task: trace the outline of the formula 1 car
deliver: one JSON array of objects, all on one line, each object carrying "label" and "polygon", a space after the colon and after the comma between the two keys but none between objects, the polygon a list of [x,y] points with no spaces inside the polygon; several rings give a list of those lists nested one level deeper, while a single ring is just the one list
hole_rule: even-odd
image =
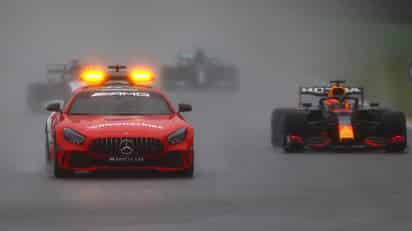
[{"label": "formula 1 car", "polygon": [[28,107],[32,112],[37,113],[43,112],[43,107],[45,103],[51,100],[66,100],[70,95],[72,91],[76,88],[78,84],[79,72],[82,66],[78,60],[74,60],[67,64],[53,64],[47,65],[47,69],[46,80],[41,82],[34,82],[29,84],[27,88],[27,92],[26,99]]},{"label": "formula 1 car", "polygon": [[177,64],[173,66],[163,66],[161,70],[162,76],[162,84],[165,89],[170,90],[186,89],[205,90],[218,89],[236,91],[239,89],[239,75],[237,67],[233,65],[227,64],[217,59],[206,56],[203,50],[199,49],[192,55],[182,55],[178,56]]},{"label": "formula 1 car", "polygon": [[[379,103],[371,103],[367,106],[364,102],[364,93],[363,88],[355,87],[348,87],[342,86],[346,81],[331,81],[330,85],[325,87],[300,87],[299,92],[299,108],[278,108],[273,110],[271,118],[271,138],[273,147],[282,147],[285,152],[301,152],[307,149],[325,150],[333,148],[346,150],[360,148],[382,149],[388,152],[403,152],[407,145],[407,135],[406,120],[403,112],[380,108]],[[302,103],[302,95],[311,95],[319,98],[316,106],[312,106],[312,103]]]},{"label": "formula 1 car", "polygon": [[55,177],[60,178],[71,176],[77,171],[88,172],[122,170],[144,170],[179,173],[188,177],[192,177],[194,173],[194,133],[193,128],[185,119],[181,113],[193,110],[190,104],[180,104],[177,111],[163,92],[150,87],[154,73],[141,68],[129,71],[122,71],[123,66],[114,66],[118,71],[105,71],[106,67],[99,69],[94,68],[86,69],[81,75],[81,80],[88,84],[75,90],[66,103],[54,101],[48,103],[46,109],[52,112],[46,123],[46,160]]}]

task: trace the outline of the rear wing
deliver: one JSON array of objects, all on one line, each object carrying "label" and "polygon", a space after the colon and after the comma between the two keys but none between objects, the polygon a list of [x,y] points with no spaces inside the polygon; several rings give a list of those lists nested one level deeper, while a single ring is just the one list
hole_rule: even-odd
[{"label": "rear wing", "polygon": [[[305,95],[310,95],[314,96],[323,97],[327,96],[329,91],[331,87],[299,87],[299,106],[302,106],[302,96]],[[365,104],[364,103],[364,88],[360,87],[345,87],[348,96],[359,96],[361,105]]]},{"label": "rear wing", "polygon": [[50,84],[54,84],[53,85],[62,83],[65,79],[65,77],[68,73],[68,69],[67,65],[63,64],[50,64],[46,65],[46,67],[47,72],[46,73],[47,82]]},{"label": "rear wing", "polygon": [[54,84],[56,85],[65,83],[69,82],[78,78],[79,70],[80,70],[82,66],[80,65],[60,64],[47,64],[46,67],[46,76],[48,83],[53,85]]}]

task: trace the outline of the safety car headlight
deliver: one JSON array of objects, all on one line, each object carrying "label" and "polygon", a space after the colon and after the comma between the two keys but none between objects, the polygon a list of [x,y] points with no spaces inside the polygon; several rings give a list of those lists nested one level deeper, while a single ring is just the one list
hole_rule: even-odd
[{"label": "safety car headlight", "polygon": [[64,134],[64,139],[69,142],[73,144],[79,145],[84,143],[85,139],[85,137],[79,133],[70,128],[64,128],[63,132]]},{"label": "safety car headlight", "polygon": [[178,129],[174,132],[168,136],[168,140],[169,144],[178,144],[183,142],[183,141],[186,137],[187,133],[187,129],[185,128],[181,128],[179,129]]}]

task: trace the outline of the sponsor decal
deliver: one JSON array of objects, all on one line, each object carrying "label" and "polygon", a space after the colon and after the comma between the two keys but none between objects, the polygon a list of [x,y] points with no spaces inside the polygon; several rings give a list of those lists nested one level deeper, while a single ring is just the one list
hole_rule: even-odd
[{"label": "sponsor decal", "polygon": [[144,157],[142,156],[134,156],[132,157],[111,157],[110,156],[109,161],[114,162],[124,162],[122,161],[130,162],[128,161],[133,162],[144,162]]},{"label": "sponsor decal", "polygon": [[301,89],[301,93],[304,94],[326,94],[330,88],[316,87],[302,87]]},{"label": "sponsor decal", "polygon": [[135,92],[117,91],[113,91],[115,92],[96,92],[91,95],[91,97],[108,96],[128,96],[145,97],[150,97],[150,94],[146,92],[139,92],[133,91]]},{"label": "sponsor decal", "polygon": [[[315,94],[322,95],[327,94],[330,89],[330,87],[302,87],[301,90],[301,94]],[[345,89],[348,94],[358,94],[362,93],[362,89],[361,88],[353,87],[346,87]]]},{"label": "sponsor decal", "polygon": [[112,123],[105,123],[94,125],[87,127],[90,129],[96,129],[101,128],[121,126],[130,127],[145,127],[159,129],[163,129],[163,126],[148,123],[144,122],[114,122]]}]

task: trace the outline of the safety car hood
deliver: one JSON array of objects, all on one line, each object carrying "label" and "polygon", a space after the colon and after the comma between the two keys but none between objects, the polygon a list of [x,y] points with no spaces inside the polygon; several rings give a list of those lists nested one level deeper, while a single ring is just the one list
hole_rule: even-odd
[{"label": "safety car hood", "polygon": [[85,135],[96,136],[110,136],[114,137],[119,136],[161,136],[169,134],[175,130],[182,127],[188,127],[187,123],[176,115],[157,115],[155,116],[68,116],[62,124],[62,126],[71,128]]}]

